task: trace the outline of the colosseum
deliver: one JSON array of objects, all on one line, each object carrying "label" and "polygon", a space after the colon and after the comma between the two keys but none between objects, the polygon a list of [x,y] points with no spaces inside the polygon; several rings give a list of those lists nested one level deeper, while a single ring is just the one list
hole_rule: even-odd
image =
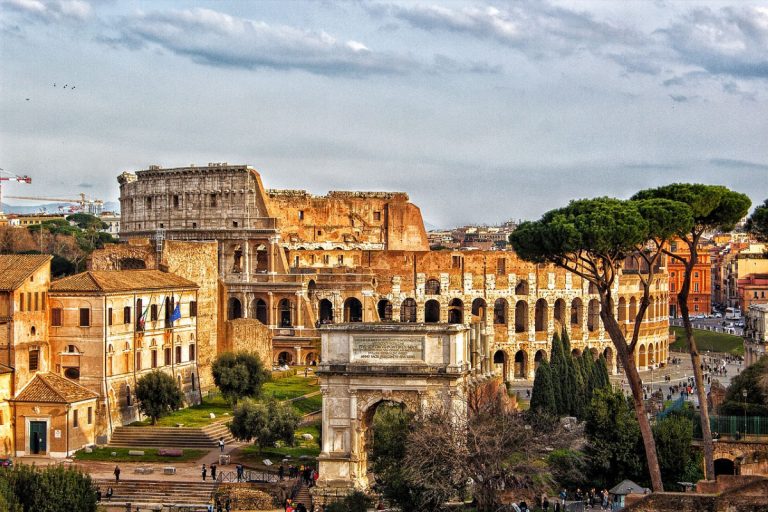
[{"label": "colosseum", "polygon": [[[244,318],[257,320],[271,331],[273,361],[312,363],[321,359],[319,330],[323,324],[338,322],[410,322],[466,324],[470,329],[472,369],[482,374],[500,373],[505,380],[532,379],[538,362],[547,357],[553,333],[565,328],[570,335],[573,351],[605,355],[612,373],[617,370],[612,344],[600,321],[598,297],[588,283],[562,269],[523,262],[511,251],[430,251],[421,213],[404,192],[332,192],[319,197],[302,190],[265,190],[259,173],[249,166],[212,163],[201,167],[162,168],[158,166],[120,175],[121,239],[150,239],[159,244],[165,241],[208,241],[217,243],[221,323]],[[642,326],[636,361],[640,369],[665,362],[668,356],[667,275],[662,271],[654,287],[646,322]],[[626,270],[618,283],[617,319],[629,329],[641,296],[638,277]]]}]

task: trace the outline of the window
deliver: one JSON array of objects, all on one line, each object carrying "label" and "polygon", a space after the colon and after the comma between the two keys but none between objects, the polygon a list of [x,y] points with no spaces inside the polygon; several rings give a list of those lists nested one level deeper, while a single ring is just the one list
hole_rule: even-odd
[{"label": "window", "polygon": [[694,304],[694,311],[698,312],[699,310],[699,306],[698,304]]},{"label": "window", "polygon": [[141,352],[137,350],[135,360],[135,370],[138,371],[142,369]]},{"label": "window", "polygon": [[75,367],[65,368],[64,375],[65,377],[72,380],[78,380],[80,376],[80,369]]},{"label": "window", "polygon": [[0,426],[4,425],[4,420],[3,411],[0,411]]},{"label": "window", "polygon": [[324,264],[327,265],[329,264],[330,258],[327,254],[323,256]]},{"label": "window", "polygon": [[194,344],[190,344],[188,348],[189,361],[194,361],[195,359],[196,354],[195,353],[195,346]]},{"label": "window", "polygon": [[192,300],[189,304],[189,316],[192,317],[196,317],[197,315],[197,302]]},{"label": "window", "polygon": [[758,297],[758,292],[756,291],[754,292],[754,296],[753,298],[757,299]]},{"label": "window", "polygon": [[23,312],[25,309],[25,302],[24,300],[25,296],[23,292],[22,291],[19,295],[19,308],[20,312]]},{"label": "window", "polygon": [[699,274],[698,272],[694,272],[694,278],[699,278]]},{"label": "window", "polygon": [[172,364],[171,355],[171,348],[169,347],[165,347],[164,352],[164,364],[166,365],[170,365]]},{"label": "window", "polygon": [[300,266],[300,261],[299,256],[294,256],[294,265],[292,265],[296,268]]},{"label": "window", "polygon": [[299,220],[303,220],[304,218],[304,212],[303,210],[299,210],[298,213],[298,218]]},{"label": "window", "polygon": [[131,390],[130,386],[126,386],[126,404],[127,406],[131,406],[132,404],[132,399]]},{"label": "window", "polygon": [[232,225],[233,228],[238,228],[238,221],[233,221],[232,223],[233,227]]},{"label": "window", "polygon": [[699,283],[694,283],[694,291],[697,292],[699,291]]},{"label": "window", "polygon": [[152,207],[152,198],[150,197],[146,197],[145,201],[146,209],[151,209]]},{"label": "window", "polygon": [[131,308],[130,306],[126,306],[125,308],[124,306],[123,317],[123,323],[126,324],[130,324],[131,322]]},{"label": "window", "polygon": [[505,258],[498,258],[497,261],[497,275],[501,276],[505,274],[506,272],[506,262]]},{"label": "window", "polygon": [[62,324],[62,309],[60,308],[52,308],[51,311],[51,325],[55,327],[60,327]]},{"label": "window", "polygon": [[671,292],[675,292],[676,290],[676,283],[672,282],[669,283],[670,290]]},{"label": "window", "polygon": [[174,208],[178,208],[180,204],[179,197],[178,195],[174,195],[173,198],[173,206]]},{"label": "window", "polygon": [[34,292],[34,311],[39,311],[39,294],[38,292]]},{"label": "window", "polygon": [[31,292],[27,292],[27,309],[28,311],[32,311],[33,309],[32,298],[32,294]]},{"label": "window", "polygon": [[[191,387],[192,391],[195,391],[196,389],[196,380],[195,375],[193,372],[190,377],[191,377]],[[0,415],[0,425],[2,424],[1,422],[2,418]]]},{"label": "window", "polygon": [[109,326],[112,326],[113,324],[113,308],[109,307],[111,308],[108,308],[107,317],[107,321]]},{"label": "window", "polygon": [[79,421],[78,412],[80,412],[76,409],[74,409],[73,412],[73,426],[74,428],[78,428],[79,426]]},{"label": "window", "polygon": [[150,320],[153,321],[157,321],[158,317],[158,308],[157,304],[152,304],[150,310]]},{"label": "window", "polygon": [[86,308],[79,308],[79,327],[90,327],[90,309]]},{"label": "window", "polygon": [[93,416],[93,408],[89,406],[87,410],[87,420],[88,424],[92,424]]},{"label": "window", "polygon": [[192,223],[192,228],[197,228],[197,223],[195,222]]},{"label": "window", "polygon": [[337,258],[337,261],[338,265],[343,265],[344,263],[344,257],[343,255],[339,255]]},{"label": "window", "polygon": [[677,252],[677,242],[671,242],[670,245],[670,251],[673,252]]},{"label": "window", "polygon": [[376,221],[380,221],[381,219],[381,212],[379,211],[374,211],[373,214],[373,220]]},{"label": "window", "polygon": [[180,345],[175,347],[175,352],[176,362],[177,364],[182,362],[182,348]]},{"label": "window", "polygon": [[47,305],[46,298],[46,292],[41,292],[41,310],[45,310]]},{"label": "window", "polygon": [[29,351],[29,371],[37,371],[39,368],[39,349],[34,348]]},{"label": "window", "polygon": [[213,194],[210,194],[210,206],[212,207],[216,207],[217,205],[217,197],[215,193],[211,193]]},{"label": "window", "polygon": [[157,350],[151,350],[151,368],[157,368],[158,364]]},{"label": "window", "polygon": [[459,255],[456,255],[452,256],[451,264],[452,268],[461,268],[463,263],[463,257]]}]

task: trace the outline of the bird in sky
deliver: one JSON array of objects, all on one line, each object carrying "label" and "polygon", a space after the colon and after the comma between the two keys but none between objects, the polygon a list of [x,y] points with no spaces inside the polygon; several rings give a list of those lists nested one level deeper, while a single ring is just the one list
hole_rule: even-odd
[{"label": "bird in sky", "polygon": [[56,83],[53,83],[53,87],[56,87]]},{"label": "bird in sky", "polygon": [[30,101],[30,98],[26,98],[26,101]]},{"label": "bird in sky", "polygon": [[68,84],[66,84],[62,87],[66,89],[68,86]]}]

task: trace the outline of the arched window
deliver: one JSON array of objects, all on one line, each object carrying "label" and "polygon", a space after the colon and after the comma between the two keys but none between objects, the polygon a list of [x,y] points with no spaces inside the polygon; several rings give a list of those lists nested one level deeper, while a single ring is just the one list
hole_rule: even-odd
[{"label": "arched window", "polygon": [[196,348],[194,344],[189,344],[188,349],[189,361],[194,361],[196,356]]},{"label": "arched window", "polygon": [[252,301],[251,306],[251,317],[254,318],[266,326],[268,323],[268,310],[266,302],[262,298],[257,298]]},{"label": "arched window", "polygon": [[528,328],[528,306],[527,302],[521,300],[516,303],[515,310],[515,332],[520,333],[527,332]]},{"label": "arched window", "polygon": [[478,317],[480,321],[484,323],[486,318],[487,306],[485,300],[481,298],[476,298],[478,299],[473,300],[471,308],[472,315]]},{"label": "arched window", "polygon": [[293,326],[292,321],[293,305],[289,299],[281,299],[278,304],[278,310],[280,323],[279,324],[280,326],[285,328]]},{"label": "arched window", "polygon": [[333,323],[333,306],[330,300],[326,299],[321,299],[319,303],[319,319],[321,324],[326,324]]},{"label": "arched window", "polygon": [[535,331],[542,332],[547,330],[548,316],[548,305],[545,299],[540,299],[536,302],[535,309]]},{"label": "arched window", "polygon": [[363,307],[361,302],[357,298],[351,297],[346,300],[344,304],[344,318],[345,322],[363,322]]},{"label": "arched window", "polygon": [[425,295],[440,295],[441,289],[440,285],[440,281],[436,279],[428,279],[425,284]]},{"label": "arched window", "polygon": [[454,299],[450,301],[448,309],[448,324],[462,324],[464,320],[463,317],[463,302],[459,299]]},{"label": "arched window", "polygon": [[408,298],[403,301],[401,308],[401,322],[412,323],[416,322],[417,314],[417,307],[416,302],[413,298]]},{"label": "arched window", "polygon": [[227,316],[228,320],[232,320],[242,318],[242,306],[240,300],[234,297],[230,297],[228,301],[228,314]]},{"label": "arched window", "polygon": [[499,325],[503,325],[507,323],[507,315],[508,305],[506,299],[500,298],[495,301],[494,306],[494,324]]},{"label": "arched window", "polygon": [[528,295],[529,293],[529,288],[528,281],[526,280],[522,280],[517,283],[517,284],[515,288],[515,294],[519,296],[520,295]]},{"label": "arched window", "polygon": [[383,299],[378,302],[377,309],[379,316],[380,321],[392,321],[392,304],[389,300]]},{"label": "arched window", "polygon": [[599,303],[597,299],[590,299],[588,306],[588,328],[589,332],[596,332],[599,327],[599,322],[600,308]]},{"label": "arched window", "polygon": [[574,298],[571,305],[570,322],[572,327],[582,328],[583,318],[582,319],[583,311],[582,313],[583,304],[580,298]]},{"label": "arched window", "polygon": [[440,321],[440,303],[436,300],[432,299],[425,302],[425,323],[436,323]]}]

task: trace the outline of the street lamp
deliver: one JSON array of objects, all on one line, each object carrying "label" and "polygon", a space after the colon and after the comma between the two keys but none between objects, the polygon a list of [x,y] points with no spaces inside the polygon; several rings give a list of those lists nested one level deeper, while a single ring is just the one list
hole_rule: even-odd
[{"label": "street lamp", "polygon": [[746,438],[747,430],[747,414],[746,401],[747,395],[748,393],[746,388],[742,389],[742,396],[744,400],[744,435]]}]

